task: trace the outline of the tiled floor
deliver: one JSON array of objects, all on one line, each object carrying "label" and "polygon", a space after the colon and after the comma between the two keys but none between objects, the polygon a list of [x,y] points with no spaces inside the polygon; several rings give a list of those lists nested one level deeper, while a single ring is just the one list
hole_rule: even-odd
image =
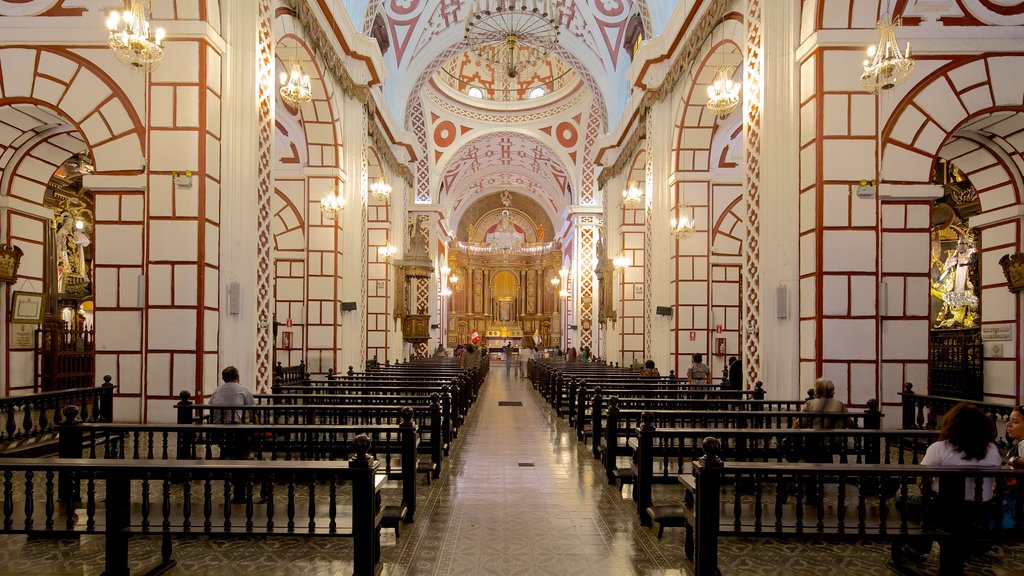
[{"label": "tiled floor", "polygon": [[[608,486],[599,465],[526,382],[514,376],[508,380],[500,363],[492,367],[488,380],[445,465],[442,477],[429,487],[421,482],[415,524],[405,525],[397,543],[391,530],[385,531],[382,563],[384,576],[441,575],[687,575],[680,530],[671,528],[660,542],[654,530],[639,526],[632,499]],[[278,575],[326,576],[351,574],[351,541],[342,539],[196,537],[175,540],[174,554],[180,564],[168,573],[175,575],[273,576]],[[755,539],[725,539],[720,546],[721,570],[727,576],[755,574],[800,575],[836,574],[877,575],[892,574],[884,565],[889,553],[886,545],[866,542],[778,541]],[[100,574],[103,563],[102,539],[88,536],[77,542],[26,541],[25,537],[0,537],[0,574]],[[1000,575],[1024,574],[1024,546],[997,548],[971,565],[968,573]],[[159,539],[132,538],[131,561],[135,571],[159,559]],[[923,567],[925,573],[937,573],[935,552]],[[398,490],[391,490],[388,498],[397,502]]]}]

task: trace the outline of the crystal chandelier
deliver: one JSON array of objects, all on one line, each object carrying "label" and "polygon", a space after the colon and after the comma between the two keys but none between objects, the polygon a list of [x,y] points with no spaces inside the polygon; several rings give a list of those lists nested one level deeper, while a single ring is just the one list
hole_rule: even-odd
[{"label": "crystal chandelier", "polygon": [[322,214],[329,219],[333,220],[337,220],[340,216],[343,210],[344,204],[344,200],[332,190],[329,194],[320,200],[320,206]]},{"label": "crystal chandelier", "polygon": [[708,97],[707,108],[718,117],[723,118],[729,115],[738,105],[741,85],[732,81],[732,66],[718,66],[716,70],[713,82],[708,86],[707,93]]},{"label": "crystal chandelier", "polygon": [[861,85],[872,93],[891,89],[901,84],[913,71],[915,64],[911,56],[911,47],[908,40],[905,52],[901,52],[896,40],[896,28],[901,27],[901,17],[894,21],[887,15],[876,23],[876,29],[879,38],[877,46],[873,45],[866,50],[868,58],[864,60],[863,67],[864,71],[860,78]]},{"label": "crystal chandelier", "polygon": [[372,197],[381,203],[386,203],[389,201],[392,189],[390,185],[382,179],[375,182],[370,186],[370,190]]},{"label": "crystal chandelier", "polygon": [[164,56],[164,52],[161,43],[165,35],[163,28],[151,29],[150,23],[146,16],[146,7],[145,0],[131,0],[129,8],[121,12],[111,12],[106,23],[108,30],[108,45],[123,64],[134,68],[152,71],[158,67]]},{"label": "crystal chandelier", "polygon": [[397,248],[390,244],[378,247],[378,255],[386,261],[390,261],[397,253]]},{"label": "crystal chandelier", "polygon": [[670,229],[672,236],[678,239],[686,239],[694,233],[696,228],[694,219],[688,215],[689,209],[685,205],[679,209],[680,215],[678,218],[672,218],[670,225]]},{"label": "crystal chandelier", "polygon": [[296,60],[291,62],[291,74],[281,71],[280,78],[281,87],[280,94],[283,99],[294,107],[299,107],[312,100],[312,95],[310,77],[305,74],[299,61]]},{"label": "crystal chandelier", "polygon": [[473,0],[466,16],[464,37],[467,47],[476,57],[501,69],[510,78],[516,78],[543,60],[558,42],[560,13],[551,0]]},{"label": "crystal chandelier", "polygon": [[628,209],[638,209],[643,207],[644,195],[643,188],[637,183],[632,183],[623,193],[623,206]]}]

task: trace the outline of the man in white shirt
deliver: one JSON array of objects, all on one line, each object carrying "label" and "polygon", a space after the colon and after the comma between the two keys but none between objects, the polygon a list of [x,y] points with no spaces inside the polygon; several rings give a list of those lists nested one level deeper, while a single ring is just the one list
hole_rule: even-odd
[{"label": "man in white shirt", "polygon": [[[221,372],[224,383],[215,390],[210,399],[210,405],[217,406],[241,406],[256,405],[255,400],[251,391],[239,383],[239,371],[233,366],[228,366]],[[210,424],[228,424],[241,423],[243,419],[238,410],[211,410],[210,415]]]}]

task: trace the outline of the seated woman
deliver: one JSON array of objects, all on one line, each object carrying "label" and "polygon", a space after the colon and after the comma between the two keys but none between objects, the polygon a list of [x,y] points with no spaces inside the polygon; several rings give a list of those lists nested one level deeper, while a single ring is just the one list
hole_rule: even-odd
[{"label": "seated woman", "polygon": [[[963,402],[955,406],[943,416],[939,440],[929,446],[921,462],[923,466],[943,467],[999,468],[1002,464],[1002,457],[994,441],[995,435],[994,428],[988,416],[974,404]],[[911,512],[920,507],[923,499],[939,493],[939,481],[933,477],[927,486],[922,486],[922,497],[908,497],[907,505]],[[994,493],[992,477],[983,480],[982,492],[983,508],[988,508]],[[931,549],[931,542],[925,542],[920,545],[904,545],[901,550],[905,554],[924,555]],[[964,499],[970,501],[975,499],[975,479],[968,478],[965,482]],[[936,510],[937,506],[927,511],[929,519],[938,520],[947,519],[948,511]]]},{"label": "seated woman", "polygon": [[[833,381],[827,378],[818,378],[814,384],[814,398],[807,400],[802,408],[802,412],[814,414],[844,414],[848,411],[846,405],[841,401],[834,398],[835,388]],[[847,421],[846,417],[833,417],[803,417],[794,422],[793,428],[800,428],[818,430],[841,429],[846,427]]]},{"label": "seated woman", "polygon": [[659,378],[660,374],[653,360],[648,359],[645,363],[644,368],[640,372],[639,376],[646,378]]}]

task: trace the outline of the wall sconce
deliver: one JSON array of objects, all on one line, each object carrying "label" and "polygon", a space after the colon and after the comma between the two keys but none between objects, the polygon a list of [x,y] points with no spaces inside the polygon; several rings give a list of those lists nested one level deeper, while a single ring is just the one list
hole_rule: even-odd
[{"label": "wall sconce", "polygon": [[384,246],[380,246],[378,249],[378,253],[380,257],[386,261],[390,261],[397,253],[397,248],[389,244]]},{"label": "wall sconce", "polygon": [[563,268],[559,270],[559,275],[561,279],[561,284],[565,284],[567,278],[569,274],[569,273],[568,269],[564,268]]},{"label": "wall sconce", "polygon": [[624,255],[620,255],[612,260],[612,264],[616,271],[622,271],[626,269],[631,263],[630,258]]},{"label": "wall sconce", "polygon": [[643,207],[644,195],[644,191],[639,182],[634,182],[623,193],[623,207],[630,209],[638,209]]},{"label": "wall sconce", "polygon": [[449,285],[456,285],[459,283],[460,277],[456,275],[452,274],[448,279]]},{"label": "wall sconce", "polygon": [[679,210],[679,217],[673,217],[670,223],[670,229],[672,236],[678,239],[684,239],[692,235],[696,229],[694,220],[690,213],[689,207],[684,204]]},{"label": "wall sconce", "polygon": [[325,197],[320,200],[320,206],[322,214],[327,218],[331,220],[338,220],[342,213],[344,206],[344,199],[337,194],[333,188]]},{"label": "wall sconce", "polygon": [[448,297],[452,295],[452,291],[449,287],[445,287],[440,290],[440,295],[443,297]]},{"label": "wall sconce", "polygon": [[370,189],[372,197],[381,203],[388,204],[392,190],[392,188],[383,178],[371,184]]},{"label": "wall sconce", "polygon": [[567,298],[568,296],[568,291],[565,289],[561,289],[558,294],[559,294],[559,297],[563,298]]}]

